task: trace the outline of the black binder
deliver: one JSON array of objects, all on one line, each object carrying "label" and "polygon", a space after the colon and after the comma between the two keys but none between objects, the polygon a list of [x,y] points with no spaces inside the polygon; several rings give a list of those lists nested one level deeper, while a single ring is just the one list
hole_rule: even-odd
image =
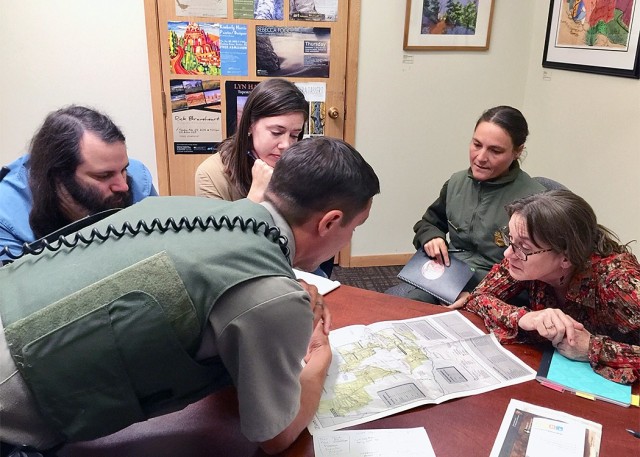
[{"label": "black binder", "polygon": [[449,268],[440,264],[426,255],[423,249],[419,249],[398,274],[397,277],[402,280],[433,295],[442,301],[450,304],[454,302],[467,283],[474,274],[474,270],[465,263],[449,254],[450,264]]}]

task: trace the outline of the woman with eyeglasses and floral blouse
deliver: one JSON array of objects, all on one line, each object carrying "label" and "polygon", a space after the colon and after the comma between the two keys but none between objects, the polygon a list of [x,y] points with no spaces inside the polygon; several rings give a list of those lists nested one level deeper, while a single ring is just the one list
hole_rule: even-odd
[{"label": "woman with eyeglasses and floral blouse", "polygon": [[[613,232],[598,224],[593,210],[585,200],[569,191],[557,189],[517,200],[506,207],[510,219],[503,236],[507,246],[503,261],[495,266],[464,302],[464,308],[481,316],[487,327],[503,343],[550,341],[563,356],[574,360],[589,361],[594,371],[607,378],[620,383],[631,383],[640,377],[640,263],[625,245],[621,245]],[[529,303],[525,308],[506,303],[524,290],[528,291]]]}]

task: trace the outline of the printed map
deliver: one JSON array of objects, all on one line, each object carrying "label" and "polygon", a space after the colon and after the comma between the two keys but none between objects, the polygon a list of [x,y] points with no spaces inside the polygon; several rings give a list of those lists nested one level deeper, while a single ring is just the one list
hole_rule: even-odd
[{"label": "printed map", "polygon": [[381,322],[367,326],[352,326],[332,331],[330,335],[333,358],[318,410],[309,428],[310,432],[322,430],[334,430],[366,422],[425,404],[436,404],[451,399],[475,394],[534,379],[535,371],[504,349],[492,335],[486,335],[460,313],[454,311],[441,314],[400,321]]}]

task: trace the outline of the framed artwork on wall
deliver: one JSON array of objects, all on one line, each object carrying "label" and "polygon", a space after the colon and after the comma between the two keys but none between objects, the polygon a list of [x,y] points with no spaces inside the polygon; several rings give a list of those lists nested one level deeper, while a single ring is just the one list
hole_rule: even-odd
[{"label": "framed artwork on wall", "polygon": [[543,67],[623,77],[640,78],[639,53],[640,29],[640,0],[551,0],[543,57]]},{"label": "framed artwork on wall", "polygon": [[416,50],[453,50],[476,51],[488,50],[489,45],[493,7],[493,0],[407,0],[403,49],[411,51]]}]

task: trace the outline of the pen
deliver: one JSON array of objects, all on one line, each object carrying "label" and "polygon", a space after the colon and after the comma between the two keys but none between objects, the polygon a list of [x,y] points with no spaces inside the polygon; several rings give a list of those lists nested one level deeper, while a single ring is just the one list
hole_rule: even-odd
[{"label": "pen", "polygon": [[629,429],[626,429],[626,431],[630,433],[633,436],[637,438],[640,438],[640,432]]},{"label": "pen", "polygon": [[464,252],[464,250],[462,249],[448,249],[448,252],[451,253],[457,253]]}]

